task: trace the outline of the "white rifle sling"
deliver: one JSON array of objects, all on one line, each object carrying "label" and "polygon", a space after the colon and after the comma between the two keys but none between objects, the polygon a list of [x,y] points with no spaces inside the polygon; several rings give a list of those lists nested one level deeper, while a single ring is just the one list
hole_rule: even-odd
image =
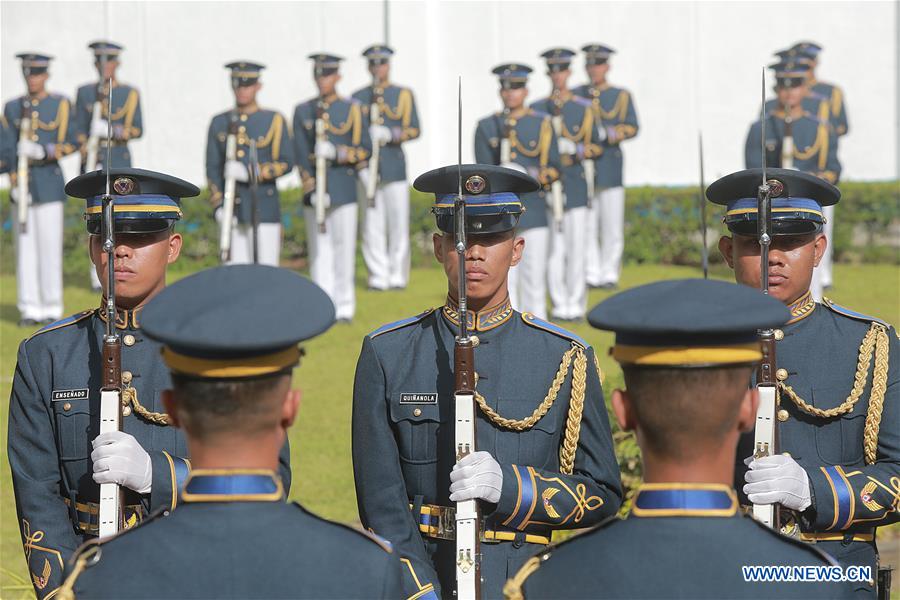
[{"label": "white rifle sling", "polygon": [[[19,229],[23,234],[27,229],[27,219],[29,203],[29,161],[27,157],[19,153],[17,164],[17,188],[18,192],[17,209],[17,217]],[[30,140],[31,134],[31,115],[23,112],[20,127],[19,140]]]},{"label": "white rifle sling", "polygon": [[[100,485],[99,518],[99,530],[98,534],[100,539],[108,537],[117,533],[122,522],[122,506],[120,500],[120,486],[114,483],[105,483]],[[121,430],[120,393],[116,390],[102,390],[101,394],[100,407],[100,434]]]},{"label": "white rifle sling", "polygon": [[[478,570],[476,568],[477,555],[476,544],[479,535],[478,531],[477,500],[467,500],[456,503],[455,525],[456,533],[456,562],[457,600],[476,600]],[[455,394],[455,432],[456,462],[473,451],[475,447],[474,427],[475,411],[474,394]]]},{"label": "white rifle sling", "polygon": [[[225,178],[222,211],[220,226],[220,256],[223,263],[230,260],[232,236],[232,228],[236,195],[236,182],[234,177],[230,176]],[[237,136],[233,133],[229,133],[226,139],[226,149],[225,153],[226,163],[236,160],[237,156]]]},{"label": "white rifle sling", "polygon": [[[374,200],[376,192],[379,174],[380,154],[381,143],[373,140],[372,153],[370,164],[368,171],[368,178],[366,182],[366,197],[370,206],[374,206]],[[370,109],[370,121],[372,124],[379,125],[380,115],[380,110],[377,102],[373,102]]]},{"label": "white rifle sling", "polygon": [[[754,438],[754,459],[772,455],[775,445],[776,393],[776,387],[769,385],[757,386],[759,397],[759,402],[756,419]],[[753,516],[759,521],[770,527],[775,528],[774,516],[775,512],[774,504],[753,504]]]}]

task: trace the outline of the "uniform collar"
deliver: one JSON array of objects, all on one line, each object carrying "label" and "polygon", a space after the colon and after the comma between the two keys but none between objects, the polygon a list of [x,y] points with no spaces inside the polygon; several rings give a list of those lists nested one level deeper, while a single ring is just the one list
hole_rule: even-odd
[{"label": "uniform collar", "polygon": [[678,516],[701,517],[730,517],[736,514],[738,506],[737,495],[732,487],[720,484],[662,483],[660,484],[643,484],[635,495],[630,516],[637,517],[667,517]]},{"label": "uniform collar", "polygon": [[[142,306],[131,310],[121,309],[117,307],[116,314],[116,320],[115,325],[117,329],[140,329],[139,314],[143,308]],[[103,322],[107,322],[107,312],[105,299],[102,299],[100,307],[98,310],[98,315]]]},{"label": "uniform collar", "polygon": [[798,299],[788,305],[790,311],[791,317],[787,324],[793,324],[809,316],[816,309],[816,303],[809,290]]},{"label": "uniform collar", "polygon": [[567,103],[568,101],[572,99],[574,95],[569,89],[565,89],[558,92],[555,91],[551,92],[550,99],[551,101],[561,107]]},{"label": "uniform collar", "polygon": [[281,480],[274,472],[264,469],[195,469],[190,474],[181,493],[181,501],[186,503],[207,502],[271,502],[283,500],[284,492]]},{"label": "uniform collar", "polygon": [[603,82],[602,84],[596,85],[592,82],[588,84],[588,88],[592,95],[596,97],[603,91],[610,87],[609,82]]},{"label": "uniform collar", "polygon": [[[508,296],[504,301],[499,304],[476,313],[473,311],[467,311],[467,326],[470,330],[483,332],[496,328],[509,320],[512,316],[514,312]],[[448,297],[446,302],[442,309],[442,313],[445,319],[451,324],[458,327],[460,323],[460,315],[458,306],[454,300]]]}]

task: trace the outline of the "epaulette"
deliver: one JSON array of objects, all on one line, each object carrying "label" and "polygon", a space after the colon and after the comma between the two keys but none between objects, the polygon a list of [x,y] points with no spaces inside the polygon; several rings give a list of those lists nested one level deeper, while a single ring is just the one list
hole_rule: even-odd
[{"label": "epaulette", "polygon": [[138,529],[150,522],[170,514],[167,509],[159,509],[150,514],[135,526],[121,530],[115,534],[104,539],[94,538],[87,541],[77,548],[71,560],[72,568],[69,574],[57,591],[54,597],[58,600],[75,600],[74,591],[74,585],[81,573],[86,569],[95,565],[100,561],[102,554],[102,545]]},{"label": "epaulette", "polygon": [[388,332],[396,330],[409,325],[414,324],[419,322],[436,310],[437,309],[431,308],[420,314],[383,325],[375,330],[368,334],[368,337],[373,338]]},{"label": "epaulette", "polygon": [[748,513],[741,518],[748,519],[761,529],[781,542],[785,542],[808,551],[825,561],[831,566],[838,566],[838,563],[830,555],[823,551],[816,548],[814,544],[807,543],[800,540],[783,534],[775,530],[752,517]]},{"label": "epaulette", "polygon": [[310,511],[297,502],[291,502],[291,504],[298,508],[304,513],[309,516],[325,523],[343,528],[373,542],[389,554],[393,554],[393,548],[391,542],[370,531],[366,531],[349,525],[326,519]]},{"label": "epaulette", "polygon": [[886,327],[891,327],[888,323],[880,319],[860,313],[839,305],[835,303],[826,297],[823,296],[822,305],[837,313],[854,319],[871,323],[871,322],[875,322],[885,326]]},{"label": "epaulette", "polygon": [[33,333],[28,339],[29,340],[38,335],[74,324],[93,314],[95,309],[85,310],[47,325]]},{"label": "epaulette", "polygon": [[576,334],[560,327],[557,325],[539,318],[531,313],[525,312],[520,314],[523,321],[530,326],[547,331],[565,339],[576,343],[586,349],[590,347],[590,344]]}]

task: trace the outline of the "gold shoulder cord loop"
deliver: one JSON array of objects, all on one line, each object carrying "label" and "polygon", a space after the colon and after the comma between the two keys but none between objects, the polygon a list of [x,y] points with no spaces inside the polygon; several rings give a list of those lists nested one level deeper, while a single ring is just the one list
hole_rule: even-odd
[{"label": "gold shoulder cord loop", "polygon": [[71,572],[59,588],[55,596],[56,600],[75,600],[74,587],[75,582],[79,576],[85,569],[89,560],[95,556],[100,548],[95,545],[90,548],[86,549],[77,556],[75,563]]},{"label": "gold shoulder cord loop", "polygon": [[568,373],[570,365],[578,347],[573,343],[571,348],[563,355],[560,365],[549,390],[544,399],[529,417],[517,420],[503,417],[487,404],[483,396],[476,391],[475,398],[480,409],[492,423],[502,428],[517,431],[524,431],[533,427],[551,408]]},{"label": "gold shoulder cord loop", "polygon": [[533,557],[528,560],[516,574],[504,584],[503,593],[506,600],[523,600],[522,587],[528,577],[539,569],[541,562],[540,557]]},{"label": "gold shoulder cord loop", "polygon": [[138,400],[136,388],[130,387],[126,387],[122,392],[122,402],[124,407],[130,404],[135,412],[146,420],[152,423],[163,426],[167,426],[171,424],[169,417],[166,413],[153,412],[144,407]]},{"label": "gold shoulder cord loop", "polygon": [[889,336],[884,326],[878,324],[878,331],[875,349],[875,364],[873,374],[873,380],[864,431],[865,462],[870,465],[876,461],[877,453],[878,437],[888,378],[889,360]]},{"label": "gold shoulder cord loop", "polygon": [[[869,368],[872,362],[872,358],[875,353],[876,339],[879,339],[879,346],[885,347],[884,360],[887,360],[886,334],[883,326],[877,323],[873,323],[863,340],[860,346],[857,371],[856,370],[854,385],[847,399],[839,406],[825,410],[812,406],[798,396],[791,387],[783,382],[778,382],[778,390],[782,392],[801,410],[809,414],[822,418],[831,418],[849,413],[861,397],[867,382]],[[886,365],[883,373],[885,380],[880,385],[886,386]],[[874,397],[875,387],[879,382],[873,381],[873,401]],[[884,392],[882,387],[882,401]],[[880,420],[880,407],[879,409],[879,422]],[[882,337],[886,340],[880,341]]]},{"label": "gold shoulder cord loop", "polygon": [[572,387],[568,414],[563,443],[560,449],[560,472],[564,474],[572,474],[579,437],[585,397],[586,384],[587,359],[584,351],[579,348],[576,355],[573,368]]}]

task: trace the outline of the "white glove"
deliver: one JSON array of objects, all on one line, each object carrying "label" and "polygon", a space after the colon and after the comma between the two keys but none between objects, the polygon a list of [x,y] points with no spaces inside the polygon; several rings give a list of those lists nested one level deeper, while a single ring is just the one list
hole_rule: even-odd
[{"label": "white glove", "polygon": [[752,461],[745,475],[746,484],[742,489],[752,503],[757,504],[772,504],[777,503],[789,509],[803,511],[811,505],[811,495],[808,474],[791,456],[781,454],[772,456],[764,457]]},{"label": "white glove", "polygon": [[90,127],[90,136],[100,138],[106,138],[108,134],[108,122],[103,119],[97,119],[99,120],[92,121]]},{"label": "white glove", "polygon": [[520,164],[513,162],[508,162],[501,165],[502,167],[507,168],[521,172],[527,174],[525,167]]},{"label": "white glove", "polygon": [[[13,203],[18,203],[19,197],[19,191],[18,186],[11,188],[10,193],[11,199]],[[26,200],[26,204],[32,204],[32,200],[30,192],[28,192]]]},{"label": "white glove", "polygon": [[454,466],[450,474],[450,501],[457,502],[475,499],[482,499],[491,503],[497,503],[500,499],[502,487],[502,471],[499,464],[489,452],[479,451],[467,455]]},{"label": "white glove", "polygon": [[335,146],[332,142],[326,140],[316,142],[315,147],[315,158],[323,158],[327,160],[334,160],[337,155],[337,150]]},{"label": "white glove", "polygon": [[606,127],[601,124],[597,128],[597,139],[600,143],[606,141],[607,137],[607,132]]},{"label": "white glove", "polygon": [[115,483],[129,488],[141,494],[150,493],[152,485],[152,463],[149,455],[132,435],[119,431],[114,431],[98,435],[92,442],[93,449],[91,456],[93,463],[93,480],[98,483]]},{"label": "white glove", "polygon": [[360,169],[357,173],[359,179],[364,188],[367,185],[370,171],[370,170],[367,166],[366,168]]},{"label": "white glove", "polygon": [[240,182],[249,182],[249,171],[246,165],[239,161],[235,160],[229,160],[225,162],[224,173],[224,179],[233,179]]},{"label": "white glove", "polygon": [[391,141],[393,137],[391,131],[388,127],[381,125],[371,125],[369,129],[370,136],[373,143],[382,145]]},{"label": "white glove", "polygon": [[46,152],[42,145],[34,141],[23,139],[18,142],[17,149],[18,154],[32,160],[41,160],[45,158]]},{"label": "white glove", "polygon": [[559,136],[558,139],[558,149],[560,154],[568,155],[572,155],[577,153],[577,146],[575,142],[570,139],[563,136]]}]

